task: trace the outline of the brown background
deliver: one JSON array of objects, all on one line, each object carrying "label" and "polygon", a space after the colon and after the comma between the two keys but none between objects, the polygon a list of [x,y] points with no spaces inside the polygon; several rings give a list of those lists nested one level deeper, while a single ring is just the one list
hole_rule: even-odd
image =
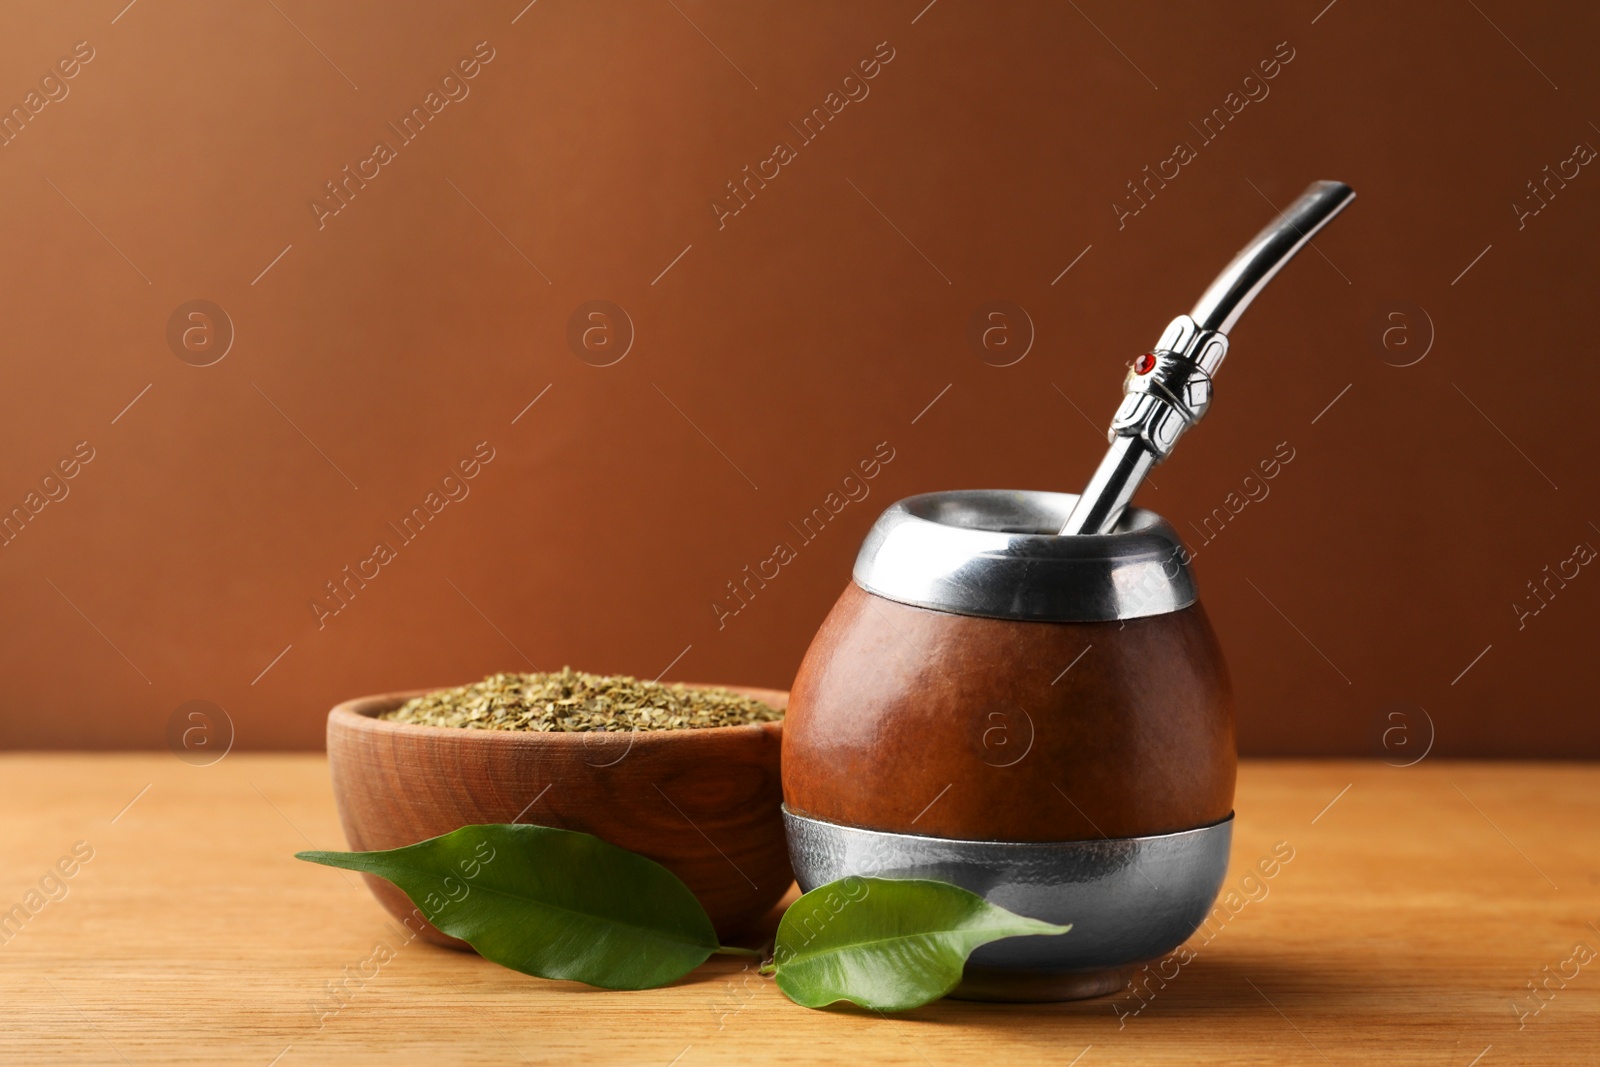
[{"label": "brown background", "polygon": [[[1588,349],[1600,181],[1587,167],[1520,231],[1511,204],[1580,142],[1600,146],[1595,9],[1587,5],[1159,4],[826,4],[496,2],[466,6],[109,0],[0,10],[0,101],[10,108],[80,39],[96,56],[0,155],[1,506],[12,508],[83,439],[96,456],[0,555],[0,743],[25,747],[162,747],[173,708],[199,698],[226,708],[242,748],[317,747],[329,705],[356,694],[448,683],[533,664],[785,687],[880,507],[911,492],[987,485],[1077,490],[1097,462],[1124,364],[1184,310],[1235,249],[1312,178],[1347,180],[1361,198],[1263,297],[1237,330],[1214,412],[1140,496],[1187,534],[1284,441],[1296,458],[1196,559],[1204,597],[1232,664],[1245,753],[1381,754],[1384,729],[1402,723],[1417,753],[1434,723],[1439,754],[1600,755],[1591,691],[1600,581],[1586,569],[1520,631],[1511,603],[1580,541],[1600,545],[1591,424],[1598,374]],[[321,630],[308,604],[482,440],[496,451],[470,488]],[[308,204],[482,40],[495,51],[469,88],[320,230]],[[719,630],[711,604],[884,440],[896,458],[751,604]],[[711,203],[884,40],[895,59],[720,232]],[[1119,231],[1112,204],[1286,40],[1295,57],[1192,163]],[[237,339],[215,366],[191,367],[167,346],[168,315],[194,298],[225,308]],[[626,308],[637,336],[625,359],[601,369],[568,349],[568,316],[597,298]],[[966,340],[973,309],[995,299],[1024,306],[1038,337],[1015,366],[989,366]],[[1408,349],[1375,341],[1387,313],[1405,308]]]}]

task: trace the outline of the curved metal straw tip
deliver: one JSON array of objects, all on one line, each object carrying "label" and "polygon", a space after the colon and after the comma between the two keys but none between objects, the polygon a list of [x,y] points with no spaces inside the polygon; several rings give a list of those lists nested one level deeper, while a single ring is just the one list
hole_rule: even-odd
[{"label": "curved metal straw tip", "polygon": [[1351,187],[1341,182],[1324,180],[1311,183],[1301,196],[1252,239],[1221,272],[1195,305],[1191,315],[1201,329],[1228,333],[1251,302],[1293,256],[1324,226],[1357,196]]}]

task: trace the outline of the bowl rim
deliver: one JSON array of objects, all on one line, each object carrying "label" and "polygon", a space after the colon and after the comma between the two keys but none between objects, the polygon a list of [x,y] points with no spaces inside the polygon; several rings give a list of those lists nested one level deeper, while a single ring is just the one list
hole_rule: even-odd
[{"label": "bowl rim", "polygon": [[[589,748],[612,745],[661,744],[660,738],[733,739],[781,730],[784,719],[724,726],[672,730],[590,731],[540,731],[472,729],[381,720],[378,715],[395,708],[407,700],[454,686],[436,686],[356,697],[337,704],[328,712],[328,728],[337,726],[358,732],[455,740],[468,743],[565,745]],[[771,697],[780,697],[786,715],[790,691],[745,685],[681,682],[685,687],[703,689],[722,688],[771,704]]]}]

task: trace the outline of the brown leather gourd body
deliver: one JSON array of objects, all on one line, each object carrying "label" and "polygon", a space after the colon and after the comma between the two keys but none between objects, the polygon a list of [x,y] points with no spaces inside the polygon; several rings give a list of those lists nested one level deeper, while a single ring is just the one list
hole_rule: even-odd
[{"label": "brown leather gourd body", "polygon": [[1232,693],[1220,647],[1200,603],[1162,615],[1120,621],[1071,623],[1000,620],[911,607],[869,593],[852,583],[832,609],[804,658],[791,695],[782,742],[782,776],[786,805],[797,815],[870,829],[968,840],[1068,841],[1150,835],[1196,828],[1224,819],[1232,811],[1236,758]]}]

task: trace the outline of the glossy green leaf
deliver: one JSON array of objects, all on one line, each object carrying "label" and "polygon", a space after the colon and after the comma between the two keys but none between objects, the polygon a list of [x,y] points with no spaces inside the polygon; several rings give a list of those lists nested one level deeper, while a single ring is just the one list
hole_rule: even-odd
[{"label": "glossy green leaf", "polygon": [[936,881],[851,877],[819,887],[800,897],[786,912],[779,925],[774,962],[777,986],[794,1002],[814,1009],[842,1000],[884,1011],[908,1010],[945,996],[959,983],[967,956],[980,945],[1009,936],[1062,934],[1071,928],[1018,916],[958,886]]},{"label": "glossy green leaf", "polygon": [[378,875],[402,889],[428,920],[445,933],[469,942],[483,957],[518,971],[545,978],[574,980],[609,989],[644,989],[669,984],[705,961],[719,947],[715,931],[700,902],[674,874],[653,861],[586,834],[533,825],[493,824],[469,826],[410,846],[375,852],[300,851],[299,859]]}]

